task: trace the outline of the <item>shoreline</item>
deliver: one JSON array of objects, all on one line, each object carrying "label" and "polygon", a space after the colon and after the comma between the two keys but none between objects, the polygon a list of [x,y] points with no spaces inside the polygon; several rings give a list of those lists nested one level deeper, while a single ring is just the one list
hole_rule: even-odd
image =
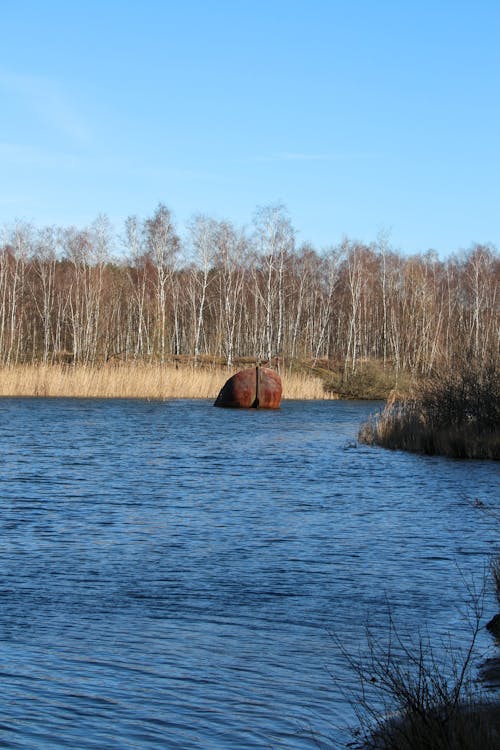
[{"label": "shoreline", "polygon": [[[121,363],[96,366],[71,366],[59,364],[16,365],[0,368],[0,398],[118,398],[137,398],[149,400],[198,399],[215,399],[226,380],[241,368],[210,367],[168,364]],[[339,395],[325,391],[323,379],[308,373],[282,372],[283,400],[338,400]]]}]

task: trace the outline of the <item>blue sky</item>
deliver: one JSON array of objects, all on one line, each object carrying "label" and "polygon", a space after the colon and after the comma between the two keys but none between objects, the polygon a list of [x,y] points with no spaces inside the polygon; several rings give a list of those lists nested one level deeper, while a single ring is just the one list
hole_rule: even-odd
[{"label": "blue sky", "polygon": [[415,2],[336,0],[227,2],[223,0],[71,2],[0,0],[1,29],[0,66],[0,224],[19,218],[41,224],[85,225],[104,212],[119,229],[127,214],[150,215],[160,200],[171,208],[181,231],[192,214],[200,212],[248,226],[256,206],[277,202],[286,204],[300,241],[310,241],[319,249],[339,242],[344,235],[369,243],[382,230],[389,231],[392,245],[406,253],[436,249],[442,256],[480,241],[500,245],[500,2]]}]

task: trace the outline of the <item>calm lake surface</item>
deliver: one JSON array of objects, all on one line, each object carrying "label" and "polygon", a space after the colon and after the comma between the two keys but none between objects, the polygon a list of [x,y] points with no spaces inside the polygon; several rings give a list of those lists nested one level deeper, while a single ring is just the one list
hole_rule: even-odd
[{"label": "calm lake surface", "polygon": [[[457,645],[467,644],[470,630],[465,615],[466,584],[473,575],[480,586],[488,555],[498,549],[498,524],[472,504],[475,499],[500,507],[497,464],[417,456],[354,445],[359,424],[377,404],[354,402],[284,402],[278,412],[220,410],[205,401],[148,402],[135,400],[2,399],[0,407],[0,747],[34,750],[60,748],[167,749],[317,748],[320,737],[328,748],[342,747],[354,715],[346,694],[356,685],[335,638],[353,654],[364,648],[366,623],[383,639],[388,628],[388,603],[402,635],[426,628],[436,644],[450,630]],[[487,592],[485,617],[496,612],[492,591]],[[480,634],[480,650],[484,655],[492,645],[489,634]]]}]

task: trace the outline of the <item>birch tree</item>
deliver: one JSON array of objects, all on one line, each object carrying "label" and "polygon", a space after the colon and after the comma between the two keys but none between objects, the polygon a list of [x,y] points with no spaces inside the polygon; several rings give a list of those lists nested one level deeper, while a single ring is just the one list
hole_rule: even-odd
[{"label": "birch tree", "polygon": [[[171,214],[169,210],[165,205],[160,203],[152,217],[145,221],[145,234],[147,247],[151,255],[156,273],[156,285],[157,330],[159,342],[159,350],[161,362],[165,363],[167,338],[167,293],[169,289],[173,300],[173,276],[176,256],[179,249],[179,239],[175,231]],[[178,341],[177,307],[173,305],[174,309],[174,338]]]},{"label": "birch tree", "polygon": [[200,342],[204,320],[204,315],[211,270],[217,253],[216,240],[216,222],[212,219],[202,215],[197,215],[191,221],[189,227],[189,234],[195,262],[189,277],[190,281],[194,326],[193,352],[194,356],[194,366],[197,367],[200,351]]},{"label": "birch tree", "polygon": [[295,234],[290,220],[283,205],[270,205],[257,209],[254,219],[256,245],[265,267],[266,287],[264,301],[266,314],[265,325],[265,335],[267,360],[271,363],[274,353],[278,358],[282,353],[282,343],[284,311],[284,297],[283,278],[285,258],[288,253],[293,252],[294,246]]}]

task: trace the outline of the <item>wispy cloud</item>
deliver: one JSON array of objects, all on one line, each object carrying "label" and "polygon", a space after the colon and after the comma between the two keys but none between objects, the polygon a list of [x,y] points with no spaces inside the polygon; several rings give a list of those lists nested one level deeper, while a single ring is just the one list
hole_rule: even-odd
[{"label": "wispy cloud", "polygon": [[57,84],[52,80],[42,76],[17,74],[0,72],[0,88],[5,94],[9,94],[19,98],[35,117],[39,118],[60,133],[71,139],[74,143],[82,145],[90,139],[90,132],[86,124]]},{"label": "wispy cloud", "polygon": [[45,171],[72,173],[93,177],[109,177],[147,181],[175,180],[185,182],[227,182],[228,178],[219,173],[178,167],[141,165],[131,163],[125,158],[112,157],[93,154],[81,154],[41,147],[30,144],[19,144],[0,141],[0,163],[5,167]]},{"label": "wispy cloud", "polygon": [[228,182],[229,178],[220,173],[202,170],[195,170],[187,168],[162,166],[149,166],[131,166],[126,168],[132,177],[159,179],[176,179],[187,182],[200,180],[214,182],[212,181]]},{"label": "wispy cloud", "polygon": [[275,154],[272,160],[279,161],[326,161],[331,160],[332,156],[328,154],[310,154],[306,153],[286,152]]},{"label": "wispy cloud", "polygon": [[80,158],[71,154],[62,152],[56,152],[40,148],[36,146],[0,142],[0,160],[3,165],[8,165],[20,168],[25,167],[40,169],[64,169],[73,170],[79,168],[82,162]]},{"label": "wispy cloud", "polygon": [[294,152],[280,152],[278,153],[256,157],[253,161],[266,162],[320,162],[350,160],[376,159],[381,157],[381,154],[371,153],[356,153],[352,152],[338,153],[316,153]]}]

